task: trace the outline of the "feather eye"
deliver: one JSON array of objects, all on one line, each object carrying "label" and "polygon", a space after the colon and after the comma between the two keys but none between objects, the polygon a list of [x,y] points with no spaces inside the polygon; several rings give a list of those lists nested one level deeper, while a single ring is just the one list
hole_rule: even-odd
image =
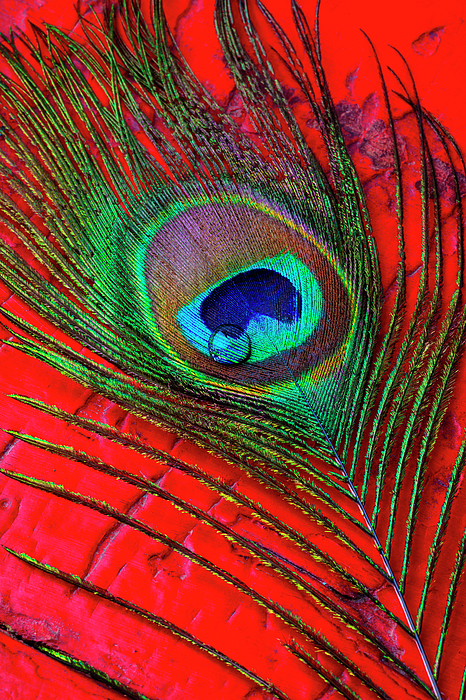
[{"label": "feather eye", "polygon": [[[264,658],[218,641],[210,628],[193,633],[175,605],[164,614],[96,582],[86,566],[72,574],[60,563],[8,547],[9,556],[138,620],[140,624],[165,629],[281,700],[323,691],[322,680],[346,698],[440,697],[440,665],[464,565],[464,536],[453,530],[459,548],[455,560],[442,559],[452,578],[443,594],[437,653],[422,628],[426,610],[440,610],[432,603],[444,535],[457,505],[465,465],[464,441],[445,485],[436,525],[426,539],[420,513],[430,497],[430,459],[451,395],[466,336],[464,281],[461,158],[452,136],[420,106],[415,87],[399,86],[417,140],[409,145],[420,161],[420,182],[411,184],[410,164],[402,163],[397,130],[382,70],[380,74],[385,106],[383,133],[391,149],[386,179],[398,235],[393,247],[398,260],[395,282],[384,291],[370,212],[323,69],[319,41],[297,3],[292,3],[297,49],[263,3],[253,7],[273,38],[271,47],[263,42],[246,0],[217,0],[215,22],[222,51],[249,121],[248,130],[237,124],[194,77],[169,32],[160,0],[153,0],[149,19],[135,3],[107,4],[99,25],[82,18],[84,44],[51,27],[1,42],[0,51],[8,70],[0,81],[3,110],[17,115],[16,129],[7,128],[0,149],[1,174],[9,174],[9,187],[0,194],[1,220],[15,238],[16,246],[0,243],[0,271],[10,291],[67,337],[61,341],[4,308],[1,314],[17,348],[155,424],[168,428],[206,450],[195,463],[174,457],[121,427],[122,417],[112,426],[26,396],[13,398],[95,440],[106,455],[110,445],[125,451],[125,470],[105,458],[69,444],[8,429],[11,439],[81,467],[92,485],[97,473],[117,488],[109,501],[63,473],[63,486],[55,476],[1,469],[7,478],[96,515],[189,563],[190,569],[212,577],[255,609],[266,610],[291,638],[279,646],[292,673],[276,672],[271,683]],[[15,631],[18,639],[136,700],[147,697],[92,666],[84,646],[59,651]],[[405,233],[406,197],[417,187],[420,210],[420,262],[411,271]],[[313,150],[277,70],[285,71],[301,106],[321,134]],[[226,542],[256,564],[253,575],[217,555]],[[435,157],[442,155],[455,202],[448,210],[441,196]],[[203,463],[209,451],[224,459],[228,479]],[[213,540],[210,552],[202,539],[188,542],[194,523]],[[172,471],[189,484],[184,495],[169,478]],[[220,499],[235,509],[232,517],[215,512]],[[443,280],[454,269],[455,289],[445,291]],[[455,219],[455,251],[451,244],[451,219]],[[245,511],[253,530],[241,526]],[[93,355],[80,353],[77,342]]]},{"label": "feather eye", "polygon": [[[350,344],[357,314],[356,303],[346,272],[312,231],[312,210],[299,218],[273,205],[263,197],[246,193],[239,195],[225,189],[221,195],[202,196],[200,192],[182,204],[174,201],[164,207],[151,203],[152,216],[127,226],[125,236],[106,237],[106,248],[97,253],[98,258],[113,256],[114,271],[118,272],[128,266],[128,282],[134,280],[132,292],[140,305],[139,322],[146,323],[147,341],[166,362],[168,372],[193,386],[215,388],[241,397],[283,402],[293,394],[295,379],[316,393],[326,380],[341,371],[347,348]],[[127,250],[135,251],[128,260]],[[109,269],[108,279],[116,277]],[[125,290],[130,294],[131,284]]]}]

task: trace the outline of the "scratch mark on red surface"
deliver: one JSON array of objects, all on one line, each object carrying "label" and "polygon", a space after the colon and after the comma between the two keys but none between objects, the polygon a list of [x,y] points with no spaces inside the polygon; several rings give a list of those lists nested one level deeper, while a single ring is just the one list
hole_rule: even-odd
[{"label": "scratch mark on red surface", "polygon": [[[91,572],[100,562],[102,558],[115,539],[122,528],[128,527],[127,525],[119,522],[114,522],[109,528],[96,545],[93,552],[90,553],[90,558],[89,563],[84,572],[81,578],[86,578]],[[146,502],[150,494],[143,493],[138,495],[125,513],[125,515],[134,516]],[[72,594],[76,592],[80,588],[75,588],[72,592]]]},{"label": "scratch mark on red surface", "polygon": [[436,53],[439,47],[443,34],[446,30],[446,26],[440,26],[432,29],[420,35],[416,40],[412,42],[412,47],[415,52],[422,56],[430,56]]}]

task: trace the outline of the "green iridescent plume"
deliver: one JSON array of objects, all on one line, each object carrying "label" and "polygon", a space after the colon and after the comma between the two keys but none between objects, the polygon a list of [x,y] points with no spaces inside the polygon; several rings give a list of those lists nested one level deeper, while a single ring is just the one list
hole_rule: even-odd
[{"label": "green iridescent plume", "polygon": [[[317,40],[298,5],[291,5],[300,44],[296,49],[260,1],[256,6],[276,38],[275,57],[317,125],[327,155],[324,164],[315,156],[252,20],[247,0],[217,0],[216,25],[223,53],[254,132],[250,134],[234,121],[194,77],[166,27],[161,0],[153,0],[151,22],[133,3],[108,4],[100,25],[82,22],[87,43],[74,41],[55,28],[34,28],[35,40],[3,38],[0,51],[9,72],[0,77],[2,140],[0,152],[0,173],[9,177],[9,189],[0,193],[1,219],[21,243],[19,250],[0,242],[0,272],[8,287],[42,317],[105,361],[97,363],[4,310],[3,323],[15,329],[17,347],[140,415],[172,429],[243,468],[300,509],[393,586],[405,616],[396,615],[347,568],[344,556],[339,562],[256,503],[186,463],[174,465],[253,513],[355,588],[411,638],[426,665],[426,683],[356,616],[250,540],[238,542],[374,645],[414,687],[419,697],[441,697],[436,681],[463,564],[461,558],[449,564],[452,573],[436,660],[427,658],[421,638],[422,623],[443,539],[464,468],[464,447],[454,466],[425,568],[425,586],[410,615],[404,596],[430,455],[449,402],[465,336],[462,211],[456,145],[439,123],[420,108],[414,89],[399,88],[417,120],[423,217],[421,273],[413,314],[407,316],[403,181],[394,123],[383,78],[396,207],[398,263],[395,294],[389,303],[384,299],[376,245],[362,187],[348,151],[323,70]],[[237,587],[309,639],[380,697],[389,697],[365,671],[321,635],[275,603],[171,540],[168,545]],[[442,292],[444,227],[430,140],[440,143],[452,177],[457,216],[455,265],[456,287],[450,299]],[[31,436],[15,435],[31,444],[95,468],[158,496],[157,486],[71,449]],[[55,407],[18,397],[41,411],[161,460],[172,459],[100,424],[83,421]],[[10,476],[105,514],[158,540],[163,536],[100,503],[52,484],[9,472]],[[154,624],[167,624],[159,617],[57,569],[17,553],[37,567],[144,616]],[[315,656],[292,640],[288,650],[347,697],[357,697]],[[205,513],[173,496],[171,502],[233,539],[237,536]],[[173,624],[169,630],[226,662],[231,659]],[[401,493],[409,493],[408,518],[399,537],[398,505]],[[235,668],[260,685],[259,676],[238,663]],[[331,508],[336,522],[322,514],[314,502]],[[395,544],[398,552],[396,577],[390,561]],[[272,687],[276,698],[287,695]],[[74,665],[64,652],[62,662]]]},{"label": "green iridescent plume", "polygon": [[[253,407],[264,416],[301,427],[328,450],[322,427],[333,438],[346,433],[363,400],[380,313],[380,283],[373,244],[367,239],[362,212],[363,204],[351,163],[328,115],[322,115],[325,137],[336,156],[331,160],[334,191],[307,147],[281,89],[244,51],[236,58],[241,46],[226,8],[218,7],[218,31],[242,97],[259,129],[264,145],[248,142],[226,117],[214,119],[211,107],[185,67],[171,56],[162,36],[145,32],[135,55],[128,56],[116,39],[107,58],[110,101],[105,109],[71,60],[70,51],[103,83],[93,57],[51,30],[55,47],[50,68],[44,58],[45,86],[28,74],[22,58],[9,58],[23,83],[21,98],[33,101],[39,116],[23,138],[35,141],[41,204],[54,219],[53,233],[62,255],[35,235],[33,245],[42,248],[41,259],[76,299],[82,300],[97,319],[90,327],[88,314],[52,289],[45,295],[55,322],[127,372],[154,385],[178,387],[185,392],[249,412]],[[140,104],[144,98],[172,133],[161,147],[161,132],[149,124]],[[154,148],[140,143],[127,127],[127,116],[135,117]],[[5,85],[6,98],[13,106],[20,95]],[[271,107],[265,114],[258,114],[258,97]],[[161,24],[161,8],[155,6],[155,25]],[[108,152],[108,138],[116,145]]]}]

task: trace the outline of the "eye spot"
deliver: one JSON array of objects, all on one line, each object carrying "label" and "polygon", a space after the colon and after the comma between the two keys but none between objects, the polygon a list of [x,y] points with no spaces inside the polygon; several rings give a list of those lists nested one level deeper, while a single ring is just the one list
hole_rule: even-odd
[{"label": "eye spot", "polygon": [[10,505],[10,501],[7,499],[1,499],[0,502],[0,509],[6,510]]},{"label": "eye spot", "polygon": [[224,324],[213,331],[209,338],[208,345],[209,354],[213,360],[221,364],[239,364],[246,361],[250,358],[252,349],[251,339],[248,333],[238,326],[230,324]]},{"label": "eye spot", "polygon": [[140,293],[146,319],[155,343],[173,355],[175,366],[191,381],[194,376],[219,390],[225,381],[230,389],[238,384],[253,387],[252,391],[274,392],[289,382],[289,367],[293,368],[293,376],[305,376],[313,384],[319,384],[340,368],[354,329],[356,310],[353,290],[339,262],[324,245],[320,223],[317,234],[310,222],[308,208],[295,218],[262,194],[230,192],[207,198],[195,194],[185,202],[171,201],[156,219],[147,222],[137,268],[143,275]]},{"label": "eye spot", "polygon": [[225,281],[211,292],[201,305],[200,314],[205,326],[212,331],[224,325],[238,326],[244,330],[255,315],[267,316],[280,322],[291,324],[300,318],[302,310],[302,300],[301,295],[287,278],[275,270],[263,269],[251,269]]}]

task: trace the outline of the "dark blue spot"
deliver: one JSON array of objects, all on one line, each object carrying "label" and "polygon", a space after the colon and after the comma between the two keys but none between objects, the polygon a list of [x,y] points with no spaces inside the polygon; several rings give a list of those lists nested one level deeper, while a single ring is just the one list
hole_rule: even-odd
[{"label": "dark blue spot", "polygon": [[302,301],[301,295],[287,278],[275,271],[267,269],[254,269],[239,274],[216,287],[202,302],[200,312],[201,317],[206,327],[213,331],[221,327],[228,327],[223,333],[235,338],[239,337],[254,316],[259,315],[267,316],[283,323],[291,324],[301,317]]}]

